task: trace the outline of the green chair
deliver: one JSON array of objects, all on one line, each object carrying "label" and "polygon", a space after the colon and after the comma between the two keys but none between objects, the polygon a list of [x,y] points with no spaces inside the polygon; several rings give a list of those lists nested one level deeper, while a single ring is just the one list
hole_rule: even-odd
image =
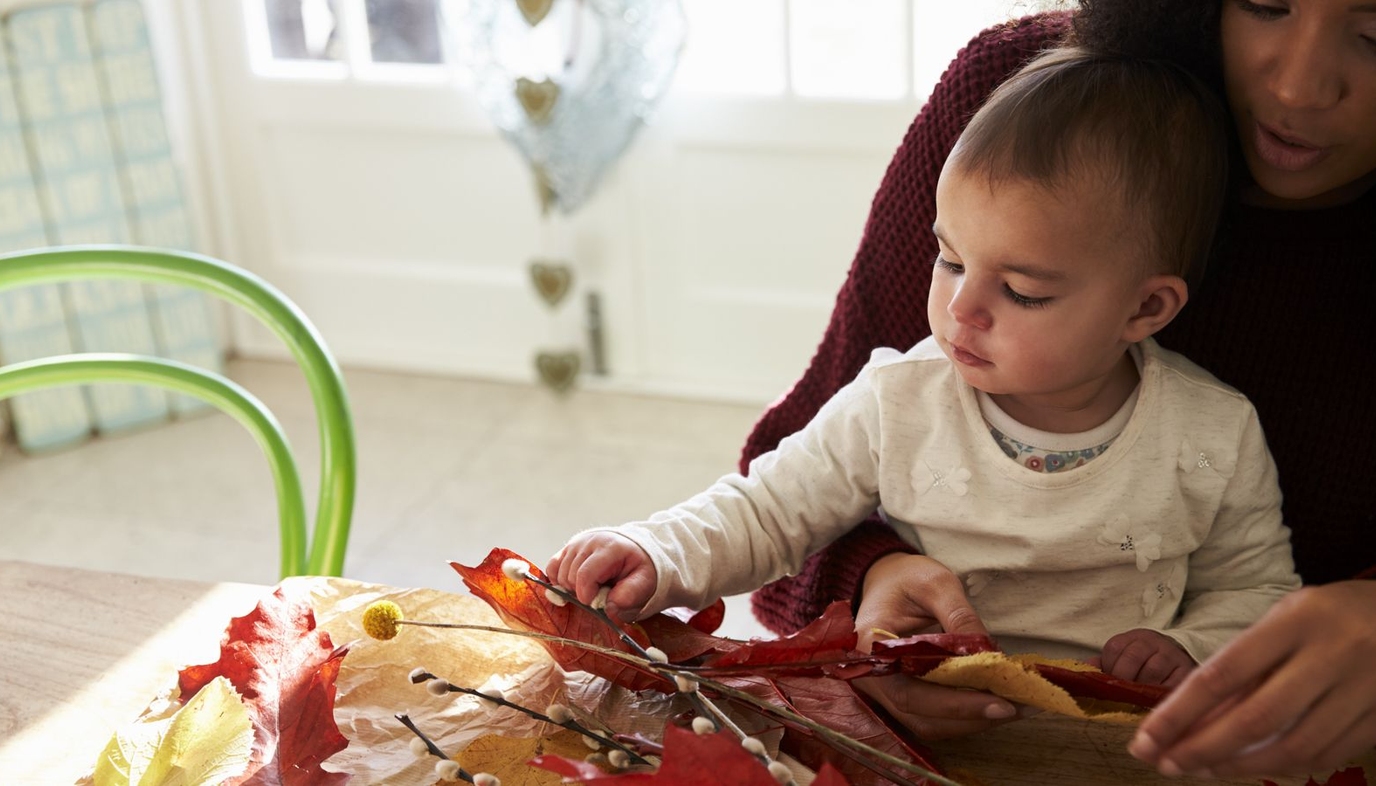
[{"label": "green chair", "polygon": [[14,363],[0,367],[0,401],[21,393],[68,384],[141,383],[192,395],[231,415],[247,428],[264,451],[273,472],[279,509],[282,577],[307,574],[339,576],[342,572],[355,495],[356,453],[349,406],[340,370],[319,334],[299,308],[268,282],[242,269],[203,255],[158,249],[123,246],[71,246],[0,255],[0,290],[28,285],[90,279],[119,279],[193,287],[239,305],[269,327],[284,341],[303,370],[312,394],[320,433],[321,461],[320,495],[314,529],[308,545],[304,497],[298,470],[281,426],[261,402],[237,384],[216,373],[166,359],[132,354],[82,353]]}]

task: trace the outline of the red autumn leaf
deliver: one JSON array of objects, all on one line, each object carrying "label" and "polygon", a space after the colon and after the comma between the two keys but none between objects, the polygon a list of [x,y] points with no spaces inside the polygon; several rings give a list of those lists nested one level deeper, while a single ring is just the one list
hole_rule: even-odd
[{"label": "red autumn leaf", "polygon": [[[505,575],[501,564],[510,559],[523,559],[506,549],[493,549],[480,565],[471,568],[455,562],[449,563],[461,576],[471,592],[488,603],[508,626],[514,629],[554,635],[628,653],[633,651],[600,620],[571,605],[558,606],[549,601],[542,589],[530,582],[513,580]],[[650,670],[637,668],[623,661],[576,647],[550,642],[542,642],[555,661],[566,670],[583,671],[603,677],[631,690],[642,690],[654,686],[663,691],[672,690],[672,683]],[[644,647],[651,641],[636,625],[628,625],[627,632]],[[544,574],[531,565],[528,570],[533,575],[544,580]]]},{"label": "red autumn leaf", "polygon": [[[1336,772],[1321,784],[1312,777],[1307,780],[1306,786],[1367,786],[1368,782],[1362,767],[1354,766]],[[1263,786],[1278,786],[1275,782],[1268,780],[1263,780]]]},{"label": "red autumn leaf", "polygon": [[[777,786],[777,783],[761,763],[741,747],[739,740],[725,732],[701,735],[673,726],[667,726],[664,735],[664,756],[660,767],[653,772],[606,773],[588,763],[555,756],[538,756],[530,764],[556,773],[568,779],[586,783],[613,783],[619,786],[698,786],[702,784],[721,784],[725,786]],[[827,768],[820,772],[814,783],[823,786],[850,786],[839,773]]]},{"label": "red autumn leaf", "polygon": [[1072,670],[1044,664],[1037,664],[1036,671],[1050,682],[1064,689],[1073,697],[1098,699],[1123,703],[1149,709],[1160,703],[1171,690],[1166,686],[1146,684],[1122,679],[1097,671],[1089,672]]},{"label": "red autumn leaf", "polygon": [[719,598],[712,604],[701,610],[696,611],[686,608],[675,608],[666,610],[665,614],[686,623],[691,627],[705,634],[712,634],[718,629],[724,620],[725,610],[725,603]]},{"label": "red autumn leaf", "polygon": [[708,669],[723,669],[733,666],[742,666],[754,671],[763,666],[776,665],[796,666],[813,663],[826,663],[844,660],[855,654],[857,637],[848,604],[839,602],[830,605],[819,618],[795,634],[776,640],[753,641],[719,646],[715,654],[705,659],[702,665]]},{"label": "red autumn leaf", "polygon": [[253,751],[246,774],[230,782],[231,786],[310,786],[316,784],[345,784],[350,775],[326,772],[318,765],[349,744],[334,722],[335,681],[347,647],[334,648],[326,631],[317,631],[313,611],[305,601],[287,599],[280,587],[247,615],[231,620],[221,645],[221,658],[215,663],[187,667],[178,674],[182,701],[187,701],[203,686],[220,675],[228,678],[243,699],[254,727]]},{"label": "red autumn leaf", "polygon": [[708,635],[668,614],[656,615],[641,621],[639,625],[656,647],[665,652],[671,663],[694,667],[702,676],[715,677],[736,674],[801,674],[820,676],[826,667],[859,656],[853,650],[856,640],[853,623],[845,604],[837,603],[828,608],[823,615],[800,631],[780,639],[740,641]]},{"label": "red autumn leaf", "polygon": [[[822,665],[864,656],[853,652],[855,641],[854,624],[845,605],[838,603],[802,631],[780,640],[739,641],[712,636],[670,614],[658,614],[624,628],[641,646],[655,645],[675,664],[701,665],[705,676],[745,671],[820,675]],[[572,605],[558,606],[551,602],[537,584],[509,579],[502,570],[503,563],[511,559],[526,561],[510,550],[493,549],[479,566],[469,567],[450,562],[473,594],[487,602],[509,627],[563,637],[628,653],[633,652],[603,622]],[[560,667],[596,674],[634,691],[646,689],[672,690],[672,684],[654,672],[568,645],[546,642],[546,647]],[[533,566],[528,570],[539,579],[546,577]]]},{"label": "red autumn leaf", "polygon": [[[769,678],[757,676],[728,678],[723,681],[734,688],[745,691],[775,706],[782,707],[899,759],[908,761],[933,772],[940,771],[930,758],[930,754],[881,717],[846,681],[823,678],[789,677]],[[884,764],[873,762],[863,755],[849,756],[846,748],[832,745],[814,731],[781,717],[774,717],[786,730],[780,748],[814,770],[826,765],[834,766],[856,786],[887,783],[884,772],[893,772],[912,781],[923,783],[922,779]],[[751,704],[733,701],[738,708],[749,709]]]}]

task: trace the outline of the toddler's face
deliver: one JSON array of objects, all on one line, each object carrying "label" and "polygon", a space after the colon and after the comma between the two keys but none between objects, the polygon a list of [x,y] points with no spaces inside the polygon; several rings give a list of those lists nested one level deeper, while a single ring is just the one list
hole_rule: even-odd
[{"label": "toddler's face", "polygon": [[1139,306],[1138,293],[1145,276],[1143,231],[1131,225],[1122,199],[1102,185],[1071,183],[1053,190],[1015,178],[992,183],[983,172],[967,172],[959,165],[947,164],[936,191],[939,247],[927,309],[933,336],[967,383],[989,394],[1011,396],[1041,407],[1076,406],[1123,358],[1125,327]]}]

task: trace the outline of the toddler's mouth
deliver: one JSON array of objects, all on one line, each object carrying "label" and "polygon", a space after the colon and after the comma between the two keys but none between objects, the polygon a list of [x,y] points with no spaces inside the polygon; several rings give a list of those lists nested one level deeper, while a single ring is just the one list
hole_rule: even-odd
[{"label": "toddler's mouth", "polygon": [[952,357],[958,362],[965,365],[975,367],[980,367],[992,365],[990,361],[954,343],[950,343],[951,353]]}]

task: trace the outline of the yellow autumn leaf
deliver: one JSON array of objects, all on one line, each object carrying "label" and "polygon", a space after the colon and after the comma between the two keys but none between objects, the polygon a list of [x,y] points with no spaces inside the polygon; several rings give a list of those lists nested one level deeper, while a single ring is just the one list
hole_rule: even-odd
[{"label": "yellow autumn leaf", "polygon": [[203,686],[190,701],[172,714],[147,717],[116,732],[96,762],[93,780],[95,786],[211,786],[243,773],[249,761],[253,738],[253,730],[246,706],[227,679],[219,677]]},{"label": "yellow autumn leaf", "polygon": [[487,772],[499,778],[503,786],[558,786],[563,782],[558,774],[530,766],[525,763],[539,755],[546,754],[562,756],[573,759],[583,759],[590,751],[583,743],[580,735],[571,731],[563,730],[553,735],[539,738],[515,739],[492,735],[481,737],[473,741],[458,758],[463,767],[471,773]]}]

